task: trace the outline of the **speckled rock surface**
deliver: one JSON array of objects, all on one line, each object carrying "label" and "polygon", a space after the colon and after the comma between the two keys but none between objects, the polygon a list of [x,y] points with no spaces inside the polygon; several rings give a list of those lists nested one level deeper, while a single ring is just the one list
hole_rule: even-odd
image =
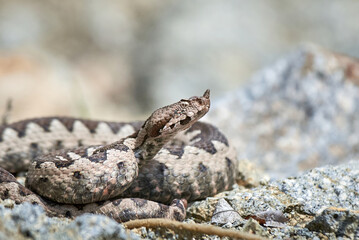
[{"label": "speckled rock surface", "polygon": [[331,207],[326,209],[316,217],[313,221],[309,222],[306,226],[309,230],[315,231],[319,231],[324,233],[334,235],[339,238],[343,238],[358,239],[359,237],[359,211],[355,211],[344,209]]},{"label": "speckled rock surface", "polygon": [[[341,236],[350,239],[358,235],[359,229],[358,225],[359,211],[359,159],[339,166],[330,166],[314,169],[297,177],[267,182],[263,182],[261,186],[250,189],[239,187],[231,191],[219,194],[204,201],[194,203],[188,210],[188,217],[193,220],[199,222],[207,222],[211,219],[218,201],[223,198],[238,212],[243,219],[232,223],[222,224],[222,226],[229,228],[234,228],[240,230],[251,229],[263,236],[279,239],[294,238],[336,238]],[[257,218],[266,211],[270,211],[289,221],[279,221],[276,227],[265,226],[265,223],[258,224]]]},{"label": "speckled rock surface", "polygon": [[307,173],[295,178],[290,178],[273,182],[270,186],[276,186],[282,192],[296,199],[296,200],[303,205],[302,210],[309,214],[315,214],[322,208],[331,206],[352,209],[359,209],[359,159],[336,167],[332,166],[328,166],[321,168],[311,170]]},{"label": "speckled rock surface", "polygon": [[0,239],[55,239],[69,240],[76,239],[89,239],[93,240],[100,239],[141,239],[136,235],[126,230],[119,224],[113,220],[107,217],[99,215],[87,214],[78,217],[73,221],[50,218],[45,215],[43,210],[41,207],[32,205],[28,203],[26,203],[19,205],[15,205],[13,209],[9,209],[0,204]]},{"label": "speckled rock surface", "polygon": [[315,46],[309,45],[302,47],[255,75],[248,85],[229,94],[224,98],[214,102],[206,120],[211,121],[227,134],[236,147],[240,158],[250,159],[265,169],[270,176],[278,179],[296,175],[301,171],[329,164],[339,164],[359,156],[359,86],[359,64],[357,60],[324,50]]}]

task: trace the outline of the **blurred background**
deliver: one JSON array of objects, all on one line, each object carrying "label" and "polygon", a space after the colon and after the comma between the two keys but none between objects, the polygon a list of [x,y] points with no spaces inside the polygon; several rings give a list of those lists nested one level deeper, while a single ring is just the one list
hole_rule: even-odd
[{"label": "blurred background", "polygon": [[236,0],[220,1],[209,0],[205,1],[142,0],[122,1],[80,1],[0,0],[0,114],[4,111],[8,99],[12,99],[11,121],[32,117],[54,115],[66,115],[111,120],[123,120],[142,119],[154,109],[189,96],[202,94],[209,87],[212,91],[213,101],[230,91],[240,87],[256,71],[272,62],[304,42],[313,42],[331,50],[359,57],[359,25],[358,16],[359,2],[354,0],[336,1],[319,0],[315,1],[240,1]]}]

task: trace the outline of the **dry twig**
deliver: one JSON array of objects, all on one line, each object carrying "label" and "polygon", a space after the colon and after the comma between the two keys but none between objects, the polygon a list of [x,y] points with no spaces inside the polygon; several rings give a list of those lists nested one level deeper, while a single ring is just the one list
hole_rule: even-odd
[{"label": "dry twig", "polygon": [[130,229],[143,227],[152,228],[167,228],[179,232],[185,231],[197,234],[216,235],[220,237],[229,237],[235,239],[255,240],[264,239],[264,238],[258,236],[253,234],[241,232],[236,230],[226,229],[221,228],[216,226],[202,224],[188,223],[184,223],[170,220],[166,219],[155,218],[151,219],[145,219],[133,220],[122,224],[127,228]]}]

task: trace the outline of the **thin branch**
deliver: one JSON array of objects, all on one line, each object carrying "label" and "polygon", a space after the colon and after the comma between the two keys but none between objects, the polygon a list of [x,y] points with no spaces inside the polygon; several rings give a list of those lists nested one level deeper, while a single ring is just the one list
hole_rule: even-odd
[{"label": "thin branch", "polygon": [[143,227],[152,228],[156,228],[160,227],[163,228],[167,228],[179,232],[183,231],[187,231],[193,233],[211,235],[216,235],[220,237],[228,237],[236,239],[255,240],[259,240],[266,239],[256,235],[248,233],[241,232],[236,230],[226,229],[221,228],[216,226],[202,224],[190,223],[184,223],[166,219],[154,218],[150,219],[145,219],[133,220],[122,224],[127,228],[130,229]]}]

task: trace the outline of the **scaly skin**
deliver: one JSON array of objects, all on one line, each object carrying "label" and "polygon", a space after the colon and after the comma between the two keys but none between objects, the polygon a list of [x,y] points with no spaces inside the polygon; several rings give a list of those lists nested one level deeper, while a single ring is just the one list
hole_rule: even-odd
[{"label": "scaly skin", "polygon": [[[68,118],[43,118],[28,120],[0,127],[0,166],[11,171],[28,168],[26,188],[22,186],[5,170],[0,170],[0,198],[4,199],[9,198],[18,203],[29,201],[43,206],[49,215],[73,217],[85,212],[102,213],[120,221],[140,218],[163,217],[179,220],[184,220],[187,202],[205,198],[230,188],[235,181],[237,164],[235,153],[224,136],[212,125],[197,122],[210,108],[209,89],[200,97],[194,97],[157,109],[138,129],[139,123],[118,123],[100,122]],[[89,147],[85,145],[96,145],[103,143],[107,145]],[[64,146],[67,150],[53,150]],[[172,204],[168,206],[156,202]],[[121,132],[129,137],[121,136]],[[84,145],[75,149],[76,145]]]}]

